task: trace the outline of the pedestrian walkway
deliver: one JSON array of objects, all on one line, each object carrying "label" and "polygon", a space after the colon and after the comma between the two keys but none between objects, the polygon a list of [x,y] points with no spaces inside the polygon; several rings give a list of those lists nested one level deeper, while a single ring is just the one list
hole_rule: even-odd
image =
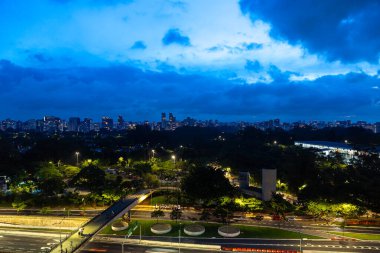
[{"label": "pedestrian walkway", "polygon": [[115,203],[98,215],[92,219],[82,226],[84,232],[79,234],[77,230],[70,234],[59,244],[54,247],[51,251],[53,253],[71,253],[78,249],[83,245],[95,235],[103,228],[114,220],[120,217],[139,203],[141,202],[151,194],[151,191],[147,190],[143,190],[133,195],[130,195],[122,199]]}]

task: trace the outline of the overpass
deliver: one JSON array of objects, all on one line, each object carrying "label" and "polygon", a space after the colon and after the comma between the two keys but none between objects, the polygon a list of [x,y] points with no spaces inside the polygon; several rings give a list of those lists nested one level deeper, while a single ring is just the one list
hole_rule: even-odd
[{"label": "overpass", "polygon": [[84,229],[83,236],[78,235],[78,230],[73,232],[65,238],[50,251],[52,253],[71,253],[76,251],[106,226],[111,223],[116,219],[120,218],[127,212],[140,203],[146,199],[154,191],[148,190],[142,190],[135,194],[127,196],[121,199],[99,214],[90,220],[82,226]]}]

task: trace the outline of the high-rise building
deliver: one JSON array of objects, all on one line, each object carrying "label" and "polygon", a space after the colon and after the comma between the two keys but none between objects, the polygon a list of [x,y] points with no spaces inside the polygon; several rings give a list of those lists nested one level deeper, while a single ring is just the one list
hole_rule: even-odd
[{"label": "high-rise building", "polygon": [[124,129],[125,128],[124,121],[123,117],[119,115],[118,117],[117,124],[117,129],[120,130]]},{"label": "high-rise building", "polygon": [[12,129],[16,130],[17,128],[17,122],[14,120],[10,119],[6,119],[1,122],[1,130],[6,131],[4,130]]},{"label": "high-rise building", "polygon": [[36,131],[41,132],[45,131],[44,130],[44,121],[40,119],[41,120],[36,120]]},{"label": "high-rise building", "polygon": [[376,122],[374,125],[374,132],[376,133],[380,133],[380,122]]},{"label": "high-rise building", "polygon": [[170,114],[169,112],[169,121],[170,123],[174,123],[176,120],[176,119],[171,112]]},{"label": "high-rise building", "polygon": [[23,129],[27,131],[30,130],[36,130],[37,128],[37,121],[33,119],[30,119],[23,123]]},{"label": "high-rise building", "polygon": [[113,119],[109,117],[104,116],[103,118],[102,116],[102,128],[110,131],[111,130],[113,129]]},{"label": "high-rise building", "polygon": [[71,117],[69,118],[68,127],[68,131],[74,132],[78,132],[79,131],[80,123],[80,118],[78,117]]},{"label": "high-rise building", "polygon": [[52,132],[53,132],[57,131],[62,130],[62,123],[60,118],[53,116],[44,116],[44,120],[43,118],[44,123],[44,127],[43,131]]},{"label": "high-rise building", "polygon": [[92,131],[94,128],[92,123],[92,119],[88,118],[83,118],[85,119],[81,122],[80,127],[80,131],[86,133]]},{"label": "high-rise building", "polygon": [[162,129],[166,129],[167,125],[166,117],[166,113],[162,113],[161,116],[161,125]]}]

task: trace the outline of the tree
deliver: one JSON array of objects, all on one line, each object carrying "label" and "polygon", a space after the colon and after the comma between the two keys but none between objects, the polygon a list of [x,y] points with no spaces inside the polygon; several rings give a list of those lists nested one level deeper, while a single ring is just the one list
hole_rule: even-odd
[{"label": "tree", "polygon": [[88,165],[90,166],[84,168],[73,178],[72,182],[77,186],[84,187],[92,191],[93,192],[101,192],[104,187],[105,183],[105,172],[101,169],[98,167],[94,165]]},{"label": "tree", "polygon": [[27,205],[24,201],[17,199],[16,198],[12,204],[12,207],[16,209],[17,213],[18,215],[20,211],[24,210],[27,206]]},{"label": "tree", "polygon": [[165,215],[165,213],[160,209],[156,210],[154,210],[151,214],[151,218],[155,218],[157,219],[157,223],[158,223],[158,219],[161,217],[164,217]]},{"label": "tree", "polygon": [[281,194],[273,194],[273,196],[270,202],[269,201],[270,206],[275,213],[275,214],[280,215],[284,218],[285,218],[285,212],[292,211],[294,208],[291,204],[284,199],[283,198]]},{"label": "tree", "polygon": [[55,195],[63,192],[64,188],[65,188],[65,184],[62,178],[54,177],[46,179],[45,179],[39,182],[38,183],[39,188],[41,189],[43,193],[49,196]]},{"label": "tree", "polygon": [[180,208],[176,207],[174,208],[173,209],[170,214],[170,218],[173,220],[176,220],[176,223],[178,219],[181,219],[182,214],[182,210]]},{"label": "tree", "polygon": [[226,223],[228,223],[229,219],[231,219],[233,215],[233,213],[232,212],[227,209],[229,208],[222,207],[218,205],[215,209],[214,208],[213,214],[215,217],[220,218],[221,222]]},{"label": "tree", "polygon": [[216,170],[210,167],[196,167],[190,171],[190,173],[183,179],[182,186],[182,190],[191,198],[197,200],[207,201],[230,195],[233,193],[233,188],[230,184],[228,180],[224,175],[224,172],[220,170]]},{"label": "tree", "polygon": [[199,219],[207,222],[210,218],[211,213],[210,213],[208,209],[204,208],[202,211]]}]

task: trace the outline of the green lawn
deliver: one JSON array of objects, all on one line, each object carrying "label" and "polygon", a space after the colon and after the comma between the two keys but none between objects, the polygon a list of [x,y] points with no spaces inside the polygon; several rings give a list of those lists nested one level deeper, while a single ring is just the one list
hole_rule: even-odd
[{"label": "green lawn", "polygon": [[[300,237],[304,238],[313,239],[320,239],[320,237],[313,236],[309,235],[275,228],[261,227],[247,226],[237,225],[241,231],[240,238],[261,238],[284,239],[299,239]],[[206,227],[206,232],[200,237],[221,237],[217,232],[218,227],[222,224],[195,222]],[[150,230],[151,226],[156,223],[156,220],[137,220],[141,225],[142,236],[156,236]],[[172,231],[164,236],[170,236],[174,237],[178,236],[178,233],[180,225],[179,222],[165,220],[160,222],[172,224]],[[124,235],[127,231],[121,231],[117,232],[112,230],[110,225],[102,230],[100,234],[107,234]],[[187,221],[183,221],[181,226],[182,230],[182,237],[183,235],[183,227],[188,224],[193,224],[193,222]],[[134,231],[133,235],[139,235],[139,227]]]},{"label": "green lawn", "polygon": [[380,234],[370,234],[360,233],[344,232],[346,233],[340,232],[331,232],[329,233],[342,236],[351,237],[356,239],[365,240],[380,240]]},{"label": "green lawn", "polygon": [[[158,205],[163,204],[167,204],[167,197],[163,195],[159,196],[156,196],[152,197],[152,205],[156,205],[156,204]],[[148,197],[149,202],[150,204],[150,200]]]}]

